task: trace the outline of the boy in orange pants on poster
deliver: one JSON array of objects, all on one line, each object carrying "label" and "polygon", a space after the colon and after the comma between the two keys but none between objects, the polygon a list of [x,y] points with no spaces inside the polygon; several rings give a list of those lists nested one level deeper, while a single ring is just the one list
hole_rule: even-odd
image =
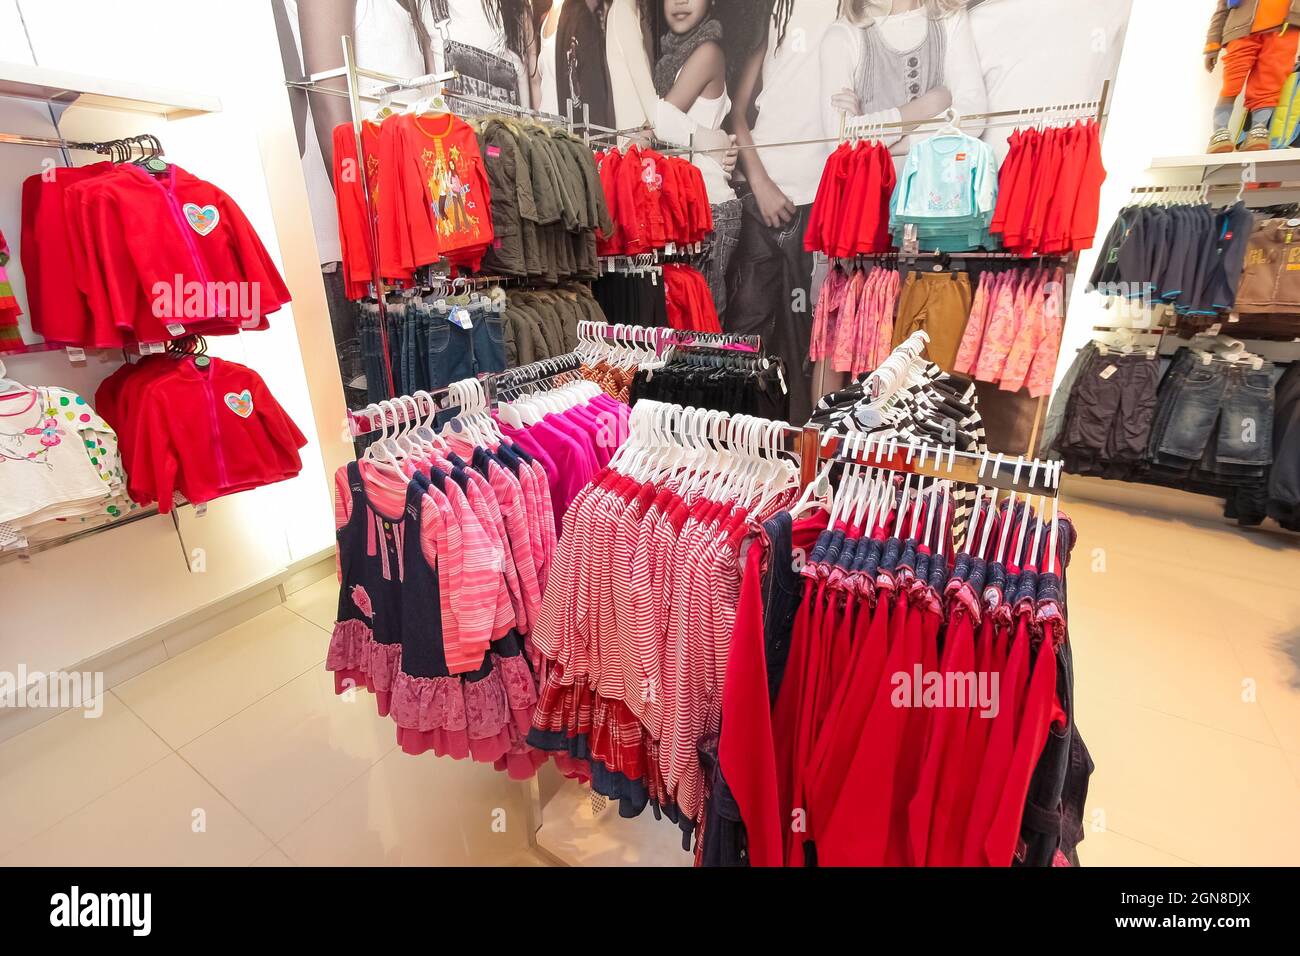
[{"label": "boy in orange pants on poster", "polygon": [[1300,42],[1300,0],[1219,0],[1212,19],[1205,49],[1207,71],[1212,72],[1221,54],[1223,61],[1223,88],[1214,112],[1214,130],[1209,149],[1210,154],[1232,152],[1235,145],[1229,125],[1237,97],[1245,90],[1249,122],[1248,137],[1242,149],[1248,151],[1269,150],[1270,125],[1284,85],[1295,64]]}]

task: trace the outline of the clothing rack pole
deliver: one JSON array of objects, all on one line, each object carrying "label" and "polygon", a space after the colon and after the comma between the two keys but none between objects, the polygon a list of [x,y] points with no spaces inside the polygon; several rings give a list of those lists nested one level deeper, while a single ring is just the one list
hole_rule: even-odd
[{"label": "clothing rack pole", "polygon": [[[887,442],[874,444],[869,453],[850,448],[844,434],[825,435],[817,425],[804,427],[803,447],[816,444],[810,467],[807,460],[801,461],[801,473],[806,479],[805,487],[815,481],[819,464],[834,461],[884,469],[895,472],[950,480],[962,483],[1055,498],[1059,496],[1059,478],[1062,462],[1021,457],[1010,458],[1004,454],[976,454],[958,451],[952,446],[913,445],[911,454],[907,442]],[[916,451],[923,446],[933,453],[923,457]]]},{"label": "clothing rack pole", "polygon": [[654,329],[657,349],[667,345],[685,347],[693,345],[709,346],[742,345],[761,351],[762,345],[761,336],[753,334],[706,332],[658,327],[639,326],[629,324],[592,322],[589,327],[591,332],[605,339],[614,338],[628,330],[639,329]]},{"label": "clothing rack pole", "polygon": [[393,374],[389,342],[388,313],[379,258],[377,219],[373,203],[362,137],[362,119],[359,97],[359,79],[351,35],[343,35],[341,39],[357,161],[358,174],[366,208],[367,230],[370,242],[370,255],[373,285],[377,303],[380,335],[388,393],[391,397],[396,390]]},{"label": "clothing rack pole", "polygon": [[[382,103],[381,91],[396,92],[414,89],[444,80],[458,78],[461,74],[455,70],[411,78],[405,78],[358,68],[354,71],[356,76],[386,82],[388,86],[375,91],[357,93],[356,100],[372,103]],[[566,126],[565,117],[535,110],[502,101],[493,100],[471,94],[444,89],[440,92],[444,98],[464,101],[488,112],[509,113],[533,119],[551,126]],[[313,74],[307,80],[287,80],[286,86],[309,93],[352,98],[352,92],[321,85],[322,81],[350,75],[345,67]]]},{"label": "clothing rack pole", "polygon": [[90,143],[75,143],[52,137],[43,137],[4,132],[0,132],[0,144],[33,146],[45,148],[62,149],[71,149],[89,151],[95,151],[98,144]]},{"label": "clothing rack pole", "polygon": [[[512,369],[477,376],[477,380],[483,388],[490,409],[496,407],[498,394],[502,391],[575,370],[579,367],[579,359],[576,353],[566,353]],[[407,409],[400,400],[416,396],[395,396],[382,403],[372,403],[357,411],[348,411],[349,432],[353,438],[379,431],[384,425],[395,426],[408,422]],[[449,397],[452,388],[448,387],[421,391],[443,410],[443,401]]]},{"label": "clothing rack pole", "polygon": [[[707,154],[728,152],[732,149],[764,149],[808,145],[814,145],[844,142],[844,136],[835,136],[789,141],[735,145],[722,148],[689,149],[681,148],[659,150],[661,155],[684,155],[690,152]],[[1007,126],[1021,126],[1025,121],[1026,109],[1015,109],[959,116],[960,121],[984,121],[985,128],[999,128]],[[870,130],[906,130],[909,134],[925,132],[932,126],[941,127],[949,121],[941,116],[924,120],[912,121],[895,121],[871,124]],[[1096,116],[1099,122],[1105,118],[1104,108],[1107,104],[1102,100],[1093,100],[1085,103],[1073,111],[1096,107]],[[1041,111],[1066,110],[1073,104],[1058,104],[1053,106],[1037,108]],[[1102,97],[1108,96],[1108,83],[1103,88]],[[852,130],[850,125],[845,132]]]}]

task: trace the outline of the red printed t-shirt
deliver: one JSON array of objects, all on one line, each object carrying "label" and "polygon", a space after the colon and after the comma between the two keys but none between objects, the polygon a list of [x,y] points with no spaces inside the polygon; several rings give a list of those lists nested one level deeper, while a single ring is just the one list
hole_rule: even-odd
[{"label": "red printed t-shirt", "polygon": [[381,129],[380,165],[384,182],[394,185],[380,194],[380,264],[384,275],[404,275],[418,266],[436,262],[442,257],[475,270],[493,237],[490,189],[475,133],[467,123],[450,114],[433,115],[399,115],[386,118]]}]

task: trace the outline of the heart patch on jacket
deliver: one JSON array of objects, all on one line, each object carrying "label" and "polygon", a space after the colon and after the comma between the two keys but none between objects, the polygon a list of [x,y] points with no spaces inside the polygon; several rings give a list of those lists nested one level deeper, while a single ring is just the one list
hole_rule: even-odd
[{"label": "heart patch on jacket", "polygon": [[225,402],[232,412],[246,420],[253,412],[253,400],[249,390],[245,389],[241,393],[227,392],[224,397]]},{"label": "heart patch on jacket", "polygon": [[201,207],[194,203],[186,203],[183,207],[184,214],[190,226],[201,236],[205,236],[217,227],[219,220],[219,211],[214,205],[210,204]]}]

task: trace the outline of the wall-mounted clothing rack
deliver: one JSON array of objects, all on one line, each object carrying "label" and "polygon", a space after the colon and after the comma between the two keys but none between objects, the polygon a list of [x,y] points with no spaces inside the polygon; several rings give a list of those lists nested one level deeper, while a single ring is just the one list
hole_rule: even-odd
[{"label": "wall-mounted clothing rack", "polygon": [[[1111,84],[1108,79],[1103,85],[1101,95],[1095,100],[1080,104],[1063,104],[963,115],[958,118],[962,122],[979,122],[985,129],[1023,126],[1064,111],[1085,112],[1099,123],[1104,122],[1107,114]],[[836,136],[767,143],[739,144],[724,148],[705,149],[695,148],[693,144],[684,148],[658,150],[664,155],[685,155],[692,159],[695,153],[725,153],[733,149],[770,149],[794,146],[838,144],[852,138],[846,131],[852,128],[846,115],[842,121],[840,134]],[[934,132],[951,122],[948,118],[942,116],[918,121],[894,121],[861,126],[865,130],[879,131],[902,130],[909,134]]]},{"label": "wall-mounted clothing rack", "polygon": [[[0,563],[15,559],[24,560],[36,554],[82,540],[159,515],[158,505],[154,504],[140,508],[121,517],[64,536],[0,550]],[[192,568],[190,552],[184,541],[179,519],[179,509],[190,504],[178,494],[174,496],[172,509],[169,513],[187,568]],[[201,517],[206,514],[206,503],[194,506],[196,516]]]},{"label": "wall-mounted clothing rack", "polygon": [[155,516],[159,513],[156,504],[130,513],[120,518],[60,537],[0,550],[0,563],[13,559],[25,559],[47,550],[97,535],[102,532],[121,527]]}]

